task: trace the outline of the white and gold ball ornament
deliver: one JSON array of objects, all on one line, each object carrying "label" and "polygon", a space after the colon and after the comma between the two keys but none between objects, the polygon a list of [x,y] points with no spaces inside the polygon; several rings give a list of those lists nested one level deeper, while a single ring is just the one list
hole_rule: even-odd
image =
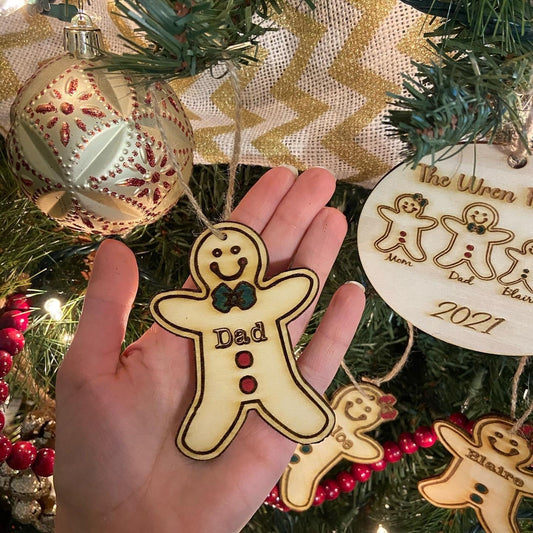
[{"label": "white and gold ball ornament", "polygon": [[[71,27],[66,29],[66,47],[71,53],[48,61],[22,87],[12,107],[11,116],[12,123],[7,142],[10,165],[21,184],[23,191],[41,210],[60,224],[73,230],[98,234],[122,234],[134,228],[154,221],[169,211],[182,194],[182,183],[188,181],[192,170],[193,158],[192,128],[177,97],[166,83],[156,83],[146,88],[122,72],[110,72],[104,68],[97,52],[99,33],[85,14],[76,15]],[[176,169],[173,160],[180,166]]]}]

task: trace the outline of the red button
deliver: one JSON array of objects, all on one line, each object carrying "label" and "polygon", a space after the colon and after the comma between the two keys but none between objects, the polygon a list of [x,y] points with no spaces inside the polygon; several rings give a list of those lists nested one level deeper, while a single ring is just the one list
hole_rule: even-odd
[{"label": "red button", "polygon": [[400,236],[405,237],[407,235],[405,231],[401,231],[400,234]]},{"label": "red button", "polygon": [[241,351],[236,354],[235,360],[236,364],[239,368],[247,368],[253,365],[253,358],[252,354],[248,351]]},{"label": "red button", "polygon": [[256,379],[252,376],[246,376],[240,379],[239,385],[241,392],[245,393],[246,394],[250,394],[254,392],[257,388],[257,383]]},{"label": "red button", "polygon": [[471,258],[472,254],[469,252],[465,252],[464,255],[464,257],[469,258]]},{"label": "red button", "polygon": [[404,243],[405,243],[405,239],[401,237],[399,238],[399,242]]},{"label": "red button", "polygon": [[471,250],[470,251],[474,250],[474,246],[469,244],[469,245],[466,246],[467,250]]}]

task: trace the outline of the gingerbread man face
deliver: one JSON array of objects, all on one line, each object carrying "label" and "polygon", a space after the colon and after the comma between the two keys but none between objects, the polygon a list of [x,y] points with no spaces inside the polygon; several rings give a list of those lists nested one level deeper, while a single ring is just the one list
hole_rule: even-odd
[{"label": "gingerbread man face", "polygon": [[528,443],[525,439],[516,433],[511,432],[511,426],[507,424],[497,422],[493,422],[482,427],[480,431],[480,438],[482,445],[493,450],[498,454],[502,456],[511,458],[517,464],[523,463],[532,456],[529,448]]},{"label": "gingerbread man face", "polygon": [[237,228],[227,227],[222,234],[226,237],[222,239],[210,233],[199,245],[194,265],[193,277],[198,277],[209,287],[215,287],[222,282],[231,284],[241,281],[253,283],[259,274],[260,260],[261,255],[267,255],[262,242],[254,239],[252,235],[244,233]]},{"label": "gingerbread man face", "polygon": [[367,394],[363,394],[355,389],[346,399],[344,402],[344,416],[349,420],[363,424],[366,422],[379,420],[381,413],[381,407],[378,401],[380,396],[373,392],[368,391]]},{"label": "gingerbread man face", "polygon": [[332,407],[335,413],[335,426],[330,436],[317,444],[298,446],[281,479],[281,497],[285,504],[292,509],[302,511],[308,509],[312,504],[317,487],[322,477],[343,458],[358,463],[372,463],[383,458],[384,452],[380,444],[365,434],[385,421],[394,419],[398,412],[391,407],[397,400],[391,395],[385,395],[375,386],[366,382],[358,387],[350,385],[336,391],[332,398]]},{"label": "gingerbread man face", "polygon": [[396,199],[395,203],[395,207],[398,212],[403,212],[407,214],[411,214],[414,216],[421,215],[427,202],[418,192],[414,194],[405,194],[399,195]]},{"label": "gingerbread man face", "polygon": [[463,219],[468,223],[489,227],[497,224],[499,218],[496,210],[490,205],[483,203],[476,203],[467,205],[463,212]]}]

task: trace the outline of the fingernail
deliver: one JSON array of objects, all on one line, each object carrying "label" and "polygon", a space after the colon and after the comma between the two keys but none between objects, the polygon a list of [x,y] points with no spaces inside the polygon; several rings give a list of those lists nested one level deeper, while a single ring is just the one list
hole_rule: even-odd
[{"label": "fingernail", "polygon": [[314,166],[309,168],[315,168],[325,170],[329,172],[330,174],[335,175],[335,173],[330,169],[326,167],[318,165],[312,165]]},{"label": "fingernail", "polygon": [[363,284],[360,283],[356,281],[347,281],[346,284],[353,284],[359,287],[362,291],[364,294],[366,291],[366,289]]},{"label": "fingernail", "polygon": [[287,164],[282,164],[277,166],[286,168],[291,171],[291,173],[295,176],[293,177],[298,177],[299,173],[298,169],[295,167],[291,165]]}]

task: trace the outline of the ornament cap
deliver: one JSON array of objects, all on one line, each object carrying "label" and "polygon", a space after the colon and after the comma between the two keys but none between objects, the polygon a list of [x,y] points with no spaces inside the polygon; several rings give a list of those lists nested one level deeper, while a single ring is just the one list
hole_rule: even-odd
[{"label": "ornament cap", "polygon": [[100,29],[95,27],[90,17],[84,13],[79,13],[72,18],[71,25],[64,29],[64,45],[65,51],[71,54],[76,58],[90,59],[101,56],[104,48],[102,34]]}]

